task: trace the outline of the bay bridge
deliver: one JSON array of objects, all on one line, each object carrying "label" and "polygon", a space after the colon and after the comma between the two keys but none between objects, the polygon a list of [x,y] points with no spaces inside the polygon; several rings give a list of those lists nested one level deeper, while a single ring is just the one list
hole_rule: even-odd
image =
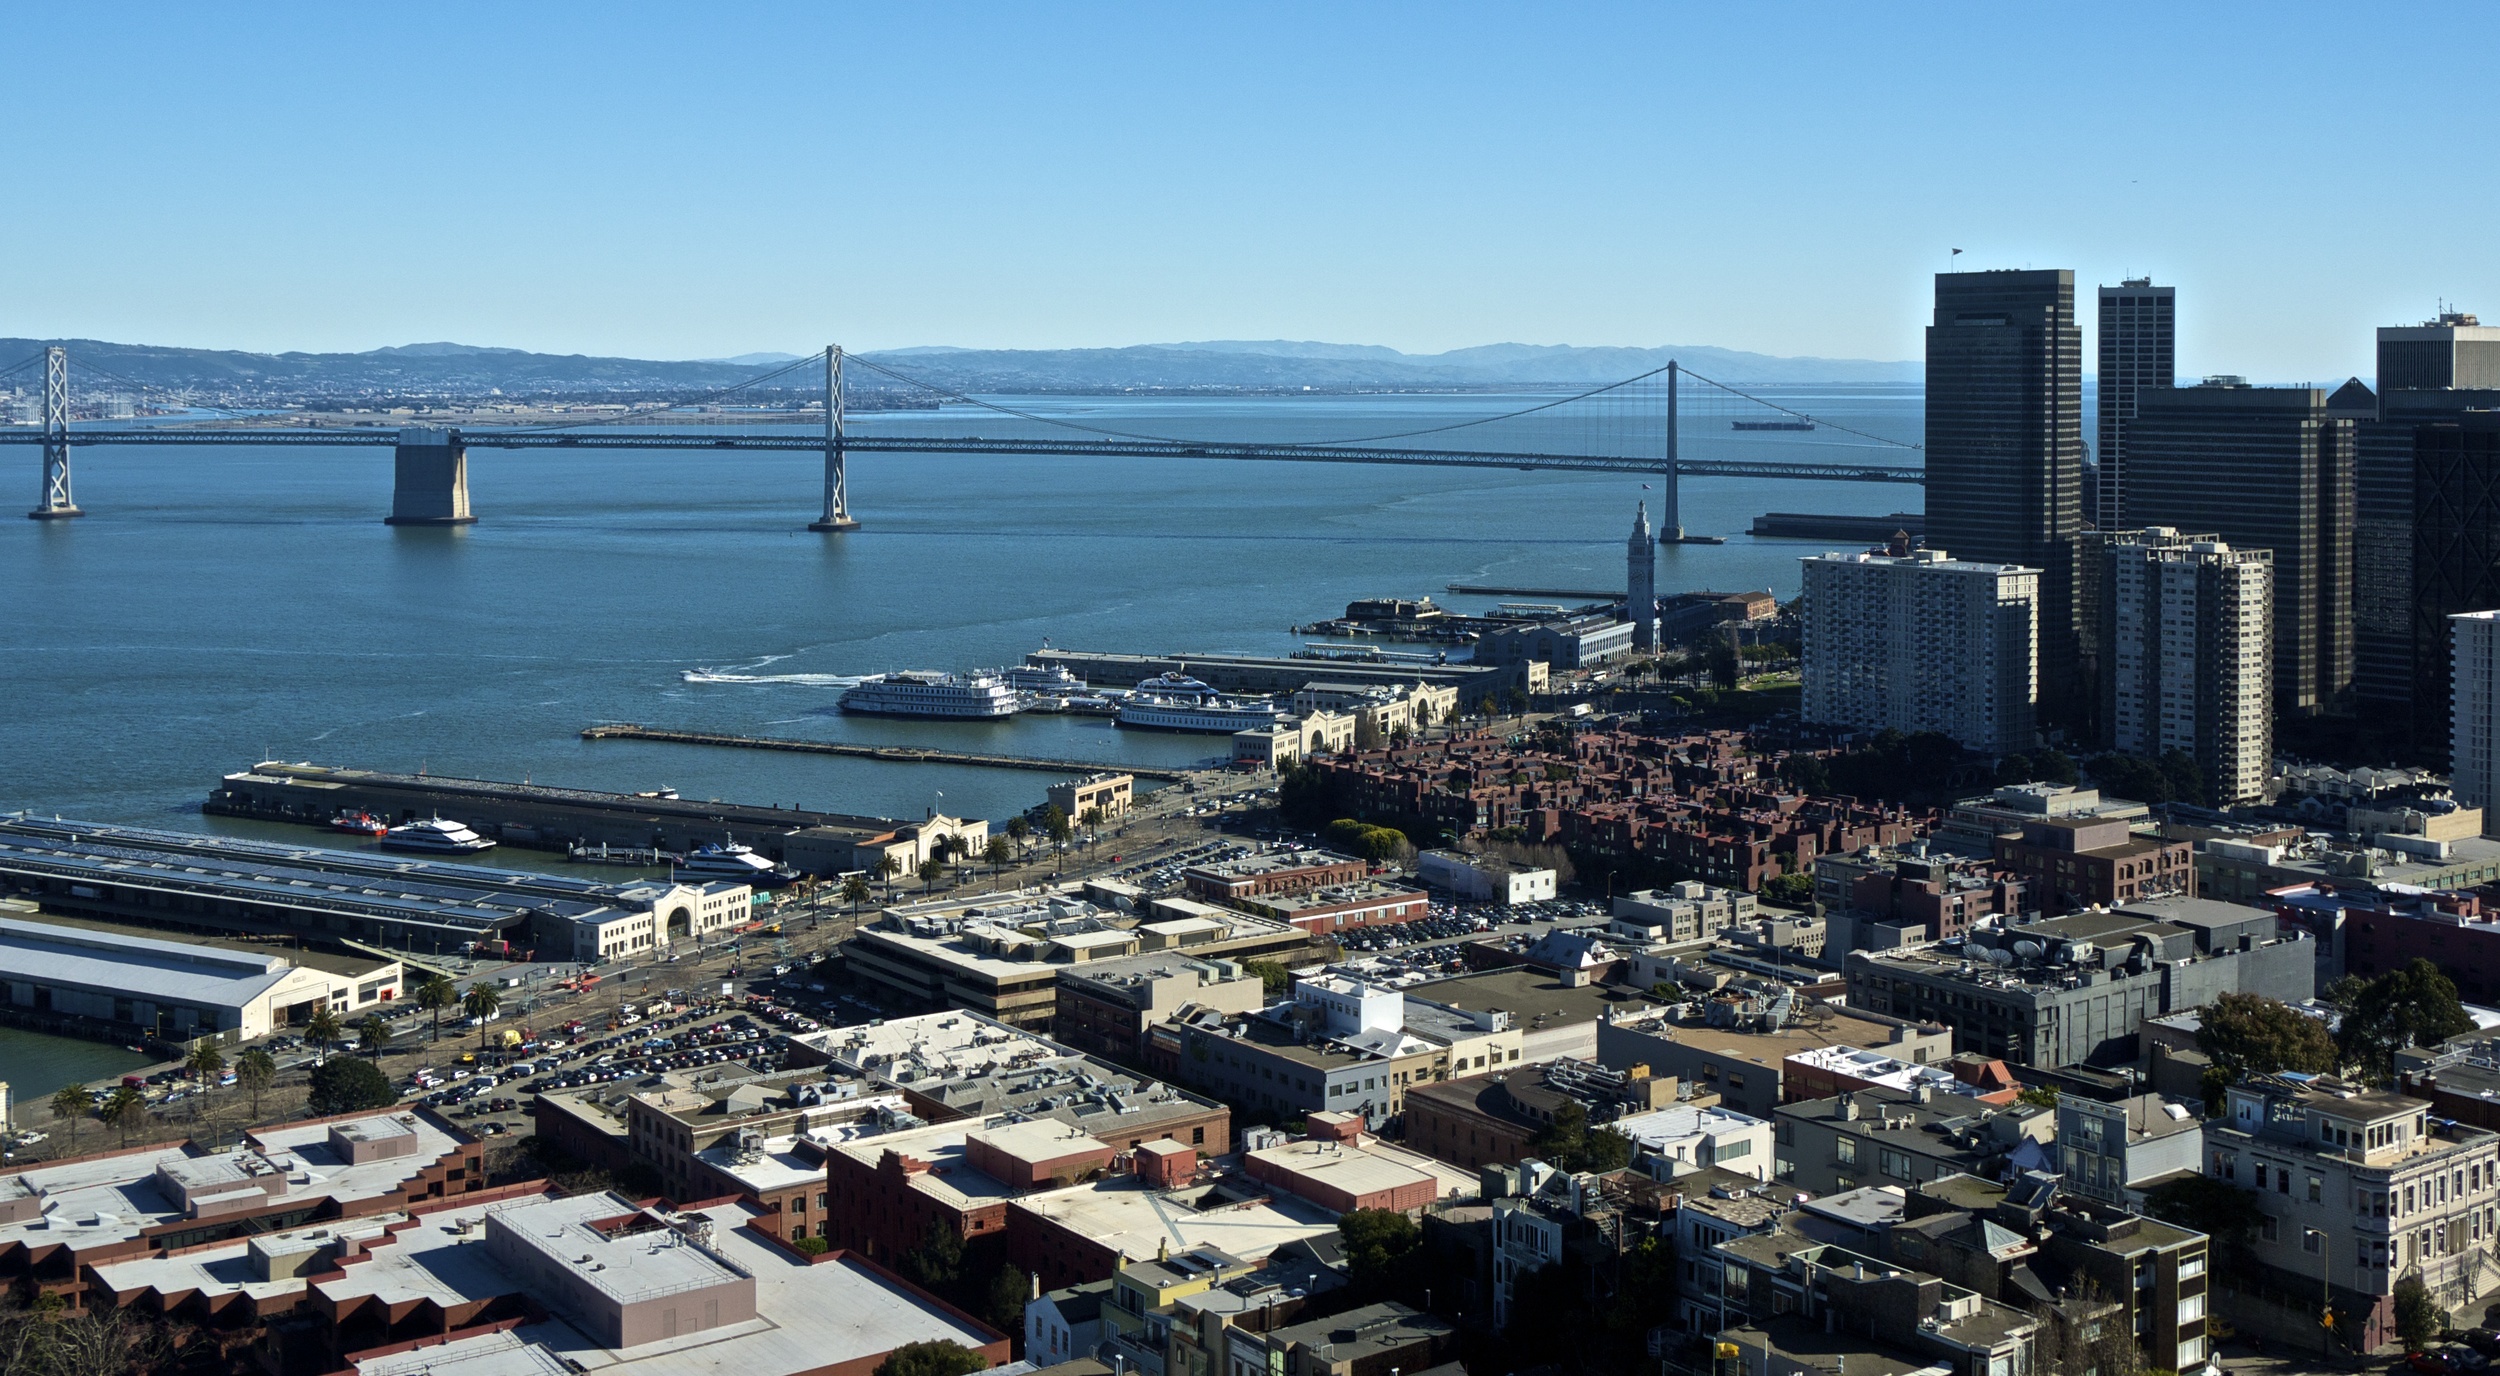
[{"label": "bay bridge", "polygon": [[[1764,419],[1732,422],[1733,431],[1825,432],[1852,437],[1827,446],[1891,451],[1915,461],[1920,446],[1816,417],[1691,372],[1674,362],[1627,379],[1493,415],[1386,434],[1311,441],[1213,439],[1134,433],[1021,409],[915,379],[887,365],[829,346],[821,354],[784,364],[700,399],[713,403],[823,365],[822,426],[742,420],[737,430],[668,423],[684,410],[635,410],[587,421],[450,427],[307,424],[285,417],[220,414],[170,389],[103,376],[180,417],[163,423],[73,422],[74,412],[98,409],[73,387],[69,353],[58,346],[0,371],[0,382],[42,368],[37,424],[0,427],[0,443],[39,450],[39,494],[29,518],[51,522],[84,514],[74,499],[72,453],[78,448],[122,446],[361,446],[393,449],[392,525],[445,526],[474,522],[466,470],[469,450],[821,451],[825,468],[819,516],[807,528],[826,533],[858,529],[846,486],[849,454],[1077,456],[1400,465],[1649,475],[1659,491],[1661,539],[1682,539],[1678,480],[1685,477],[1921,484],[1924,470],[1915,462],[1829,462],[1747,457],[1691,457],[1681,453],[1685,384],[1696,384],[1721,415],[1736,407]],[[1062,433],[939,435],[860,431],[846,405],[845,364],[947,405]],[[1587,441],[1569,446],[1459,448],[1425,441],[1532,416]]]}]

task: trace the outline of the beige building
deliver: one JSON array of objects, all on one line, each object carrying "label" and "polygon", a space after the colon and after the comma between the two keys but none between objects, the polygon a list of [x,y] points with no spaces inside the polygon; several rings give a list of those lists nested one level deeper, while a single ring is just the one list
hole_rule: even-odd
[{"label": "beige building", "polygon": [[1079,779],[1052,784],[1046,792],[1047,803],[1058,807],[1071,821],[1080,821],[1089,810],[1099,809],[1105,818],[1116,817],[1128,811],[1133,802],[1134,777],[1126,773],[1098,773]]},{"label": "beige building", "polygon": [[1346,715],[1360,728],[1385,738],[1401,732],[1414,733],[1426,726],[1450,722],[1457,707],[1457,688],[1418,682],[1387,685],[1319,681],[1308,684],[1293,695],[1291,707],[1296,714],[1336,713]]},{"label": "beige building", "polygon": [[936,815],[918,822],[902,823],[877,832],[836,827],[813,827],[794,832],[782,844],[786,864],[802,873],[821,875],[876,873],[881,859],[891,856],[897,876],[911,876],[947,841],[955,841],[957,853],[964,857],[980,856],[987,843],[989,832],[987,821]]},{"label": "beige building", "polygon": [[1316,711],[1283,718],[1270,726],[1234,733],[1234,760],[1272,769],[1280,768],[1312,755],[1345,753],[1355,747],[1355,717],[1343,712]]},{"label": "beige building", "polygon": [[293,951],[245,942],[198,938],[176,941],[148,929],[36,916],[0,918],[0,1004],[22,1012],[78,1021],[98,1032],[180,1041],[213,1036],[226,1041],[248,1040],[305,1020],[325,1005],[348,1022],[388,1006],[404,986],[399,962]]}]

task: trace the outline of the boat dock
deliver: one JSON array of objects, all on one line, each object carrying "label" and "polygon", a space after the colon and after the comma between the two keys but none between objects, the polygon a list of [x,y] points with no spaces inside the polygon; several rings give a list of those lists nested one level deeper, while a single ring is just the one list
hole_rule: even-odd
[{"label": "boat dock", "polygon": [[787,738],[761,737],[655,729],[628,723],[596,724],[581,731],[584,740],[615,739],[664,742],[717,747],[834,755],[902,763],[929,763],[1048,772],[1077,777],[1113,770],[1140,778],[1171,782],[1185,780],[1195,771],[1094,761],[1082,761]]},{"label": "boat dock", "polygon": [[1447,585],[1446,592],[1461,594],[1540,597],[1592,601],[1623,601],[1626,595],[1622,590],[1578,589],[1543,587],[1505,586],[1469,583]]},{"label": "boat dock", "polygon": [[1026,663],[1041,667],[1059,666],[1092,685],[1127,688],[1165,672],[1187,674],[1225,693],[1260,694],[1291,693],[1316,680],[1368,683],[1386,686],[1419,681],[1459,687],[1468,701],[1488,690],[1497,691],[1521,680],[1524,670],[1519,666],[1460,663],[1378,663],[1331,661],[1323,667],[1308,659],[1225,654],[1176,653],[1158,656],[1052,649],[1028,653]]}]

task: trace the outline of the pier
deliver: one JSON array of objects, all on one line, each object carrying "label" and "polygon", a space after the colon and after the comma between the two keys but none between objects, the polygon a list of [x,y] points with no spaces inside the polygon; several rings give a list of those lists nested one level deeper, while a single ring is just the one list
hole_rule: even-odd
[{"label": "pier", "polygon": [[1113,769],[1140,778],[1171,782],[1186,780],[1194,771],[1098,761],[1081,761],[852,743],[654,729],[631,723],[593,725],[580,732],[584,740],[615,739],[663,742],[729,748],[835,755],[900,763],[941,764],[1040,771],[1080,777]]},{"label": "pier", "polygon": [[1456,594],[1530,596],[1592,601],[1623,601],[1626,595],[1623,590],[1585,589],[1469,584],[1449,584],[1445,591]]},{"label": "pier", "polygon": [[1328,659],[1181,652],[1161,655],[1142,655],[1047,648],[1027,654],[1026,663],[1042,668],[1060,667],[1095,687],[1129,688],[1165,672],[1185,674],[1226,693],[1275,694],[1295,692],[1313,681],[1367,683],[1388,686],[1419,681],[1459,687],[1466,700],[1522,682],[1525,670],[1520,666],[1467,663],[1375,663]]}]

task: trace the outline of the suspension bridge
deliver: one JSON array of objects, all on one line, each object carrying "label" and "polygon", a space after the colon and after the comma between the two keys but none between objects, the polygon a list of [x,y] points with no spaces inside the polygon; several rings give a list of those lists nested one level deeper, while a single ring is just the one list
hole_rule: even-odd
[{"label": "suspension bridge", "polygon": [[[39,449],[39,497],[28,517],[49,522],[83,515],[73,490],[73,450],[123,446],[361,446],[393,449],[392,525],[460,525],[474,521],[466,470],[470,450],[822,451],[825,466],[820,513],[808,529],[839,533],[859,528],[847,495],[847,457],[860,454],[1073,456],[1406,465],[1651,475],[1660,494],[1661,539],[1683,539],[1678,482],[1683,477],[1900,483],[1922,483],[1916,444],[1830,421],[1692,373],[1673,362],[1629,379],[1490,415],[1386,434],[1289,441],[1183,437],[1119,430],[965,394],[833,347],[688,402],[579,421],[464,426],[308,424],[299,417],[245,414],[200,404],[180,391],[103,374],[82,388],[74,384],[69,352],[58,346],[0,371],[0,385],[41,368],[34,425],[0,425],[0,443]],[[1886,450],[1910,461],[1881,462],[1687,456],[1682,452],[1687,384],[1698,387],[1714,418],[1743,412],[1727,432],[1821,433],[1816,447]],[[920,434],[857,426],[846,402],[845,367],[871,370],[884,390],[982,413],[1002,429],[1042,430],[1042,434]],[[821,409],[822,425],[742,419],[730,430],[685,421],[778,381],[787,394],[794,376],[808,376],[809,410]],[[1532,447],[1502,445],[1503,423],[1527,420],[1546,431]],[[120,423],[95,417],[125,407],[160,413],[164,423]],[[1454,437],[1495,440],[1490,447],[1453,447]],[[812,372],[822,362],[822,392],[815,394]]]}]

